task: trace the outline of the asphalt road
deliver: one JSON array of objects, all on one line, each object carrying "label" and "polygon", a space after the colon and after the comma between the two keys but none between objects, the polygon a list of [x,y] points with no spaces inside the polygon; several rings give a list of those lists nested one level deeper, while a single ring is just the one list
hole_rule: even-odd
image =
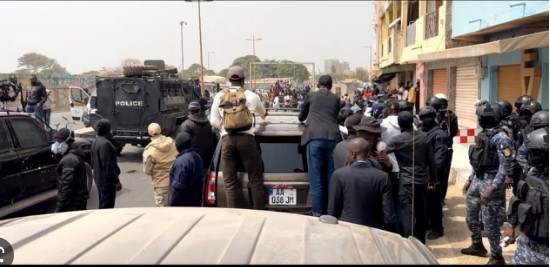
[{"label": "asphalt road", "polygon": [[[115,207],[154,207],[153,189],[151,183],[151,178],[143,173],[142,168],[142,158],[143,148],[127,145],[123,150],[121,156],[118,157],[118,164],[121,171],[120,179],[122,184],[122,190],[117,193]],[[50,200],[0,219],[51,213],[55,212],[56,198]],[[69,122],[73,122],[69,112],[51,113],[50,125],[55,129],[57,123],[61,123],[59,128],[65,127],[66,121],[63,117],[67,118]],[[90,193],[90,197],[88,201],[87,209],[97,209],[99,203],[97,189],[94,184]],[[72,130],[84,127],[80,121],[75,125],[68,125]]]}]

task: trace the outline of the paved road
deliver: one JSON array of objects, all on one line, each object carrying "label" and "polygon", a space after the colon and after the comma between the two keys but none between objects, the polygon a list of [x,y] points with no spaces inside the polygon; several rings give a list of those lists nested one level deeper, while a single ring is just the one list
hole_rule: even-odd
[{"label": "paved road", "polygon": [[[128,145],[123,149],[121,156],[117,158],[121,172],[120,177],[123,189],[117,193],[116,207],[150,207],[154,206],[153,191],[150,177],[145,175],[142,171],[142,158],[143,148],[135,147]],[[8,216],[7,218],[51,213],[55,211],[56,199],[51,200]],[[65,126],[66,122],[62,117],[66,117],[71,123],[70,112],[63,112],[61,113],[52,113],[50,123],[55,130],[55,123],[62,123],[61,127]],[[93,185],[87,207],[89,209],[97,209],[99,203],[98,199],[97,188]],[[69,126],[73,129],[84,127],[82,123],[78,122],[76,126]]]}]

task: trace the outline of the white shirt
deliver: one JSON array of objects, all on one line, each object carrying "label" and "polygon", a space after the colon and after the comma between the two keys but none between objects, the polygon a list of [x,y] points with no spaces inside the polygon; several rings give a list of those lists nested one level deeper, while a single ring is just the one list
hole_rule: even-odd
[{"label": "white shirt", "polygon": [[[220,130],[220,135],[224,136],[228,134],[223,127],[222,119],[224,112],[223,108],[219,108],[220,103],[220,99],[224,92],[220,90],[215,96],[212,105],[210,117],[210,122],[213,127]],[[250,112],[256,115],[262,116],[266,114],[266,111],[261,101],[260,97],[256,94],[249,90],[245,90],[246,105]],[[238,133],[244,133],[254,135],[255,127],[251,127],[251,129],[244,131]],[[236,90],[240,87],[230,87],[229,90]]]}]

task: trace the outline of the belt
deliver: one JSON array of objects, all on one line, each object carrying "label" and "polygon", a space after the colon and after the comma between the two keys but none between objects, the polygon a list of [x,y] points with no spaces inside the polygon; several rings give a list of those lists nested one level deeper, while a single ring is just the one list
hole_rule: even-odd
[{"label": "belt", "polygon": [[485,179],[489,180],[494,179],[494,178],[496,175],[497,174],[492,174],[484,173],[480,176],[478,176],[476,177],[480,180],[487,180]]}]

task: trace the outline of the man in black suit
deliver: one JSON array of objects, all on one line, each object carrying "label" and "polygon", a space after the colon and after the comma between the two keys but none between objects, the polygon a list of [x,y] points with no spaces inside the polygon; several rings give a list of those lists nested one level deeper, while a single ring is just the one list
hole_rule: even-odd
[{"label": "man in black suit", "polygon": [[388,176],[385,172],[373,168],[367,160],[368,152],[368,142],[364,139],[359,137],[351,140],[347,147],[347,152],[348,162],[353,162],[352,164],[343,168],[336,170],[333,175],[330,187],[328,213],[340,220],[372,227],[394,232],[396,231],[395,218],[395,212],[392,195],[391,183]]},{"label": "man in black suit", "polygon": [[328,201],[328,192],[331,175],[334,169],[333,156],[333,151],[337,143],[342,140],[337,120],[340,107],[340,98],[330,91],[332,87],[332,78],[328,75],[322,75],[319,79],[318,86],[319,90],[308,94],[299,114],[298,118],[301,122],[307,119],[301,141],[302,146],[307,145],[306,153],[307,157],[309,181],[312,210],[312,215],[316,217],[326,214],[326,210]]},{"label": "man in black suit", "polygon": [[413,129],[413,116],[411,112],[407,111],[403,111],[398,114],[398,124],[402,134],[393,137],[387,146],[386,154],[394,152],[400,169],[400,174],[398,195],[401,203],[402,213],[402,222],[404,237],[414,236],[423,243],[425,243],[427,212],[427,193],[428,187],[433,190],[437,177],[437,168],[431,142],[427,134]]}]

